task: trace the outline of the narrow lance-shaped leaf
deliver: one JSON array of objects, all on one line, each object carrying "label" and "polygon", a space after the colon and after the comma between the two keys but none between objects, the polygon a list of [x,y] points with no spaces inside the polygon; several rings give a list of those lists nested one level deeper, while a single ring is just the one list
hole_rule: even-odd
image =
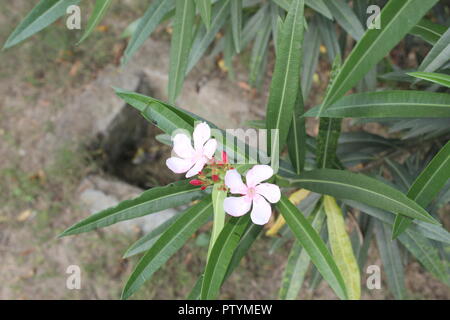
[{"label": "narrow lance-shaped leaf", "polygon": [[122,60],[122,64],[126,64],[134,54],[142,45],[156,28],[163,19],[168,12],[174,8],[174,0],[157,0],[152,2],[146,11],[141,19],[140,19],[135,31],[134,31],[125,51]]},{"label": "narrow lance-shaped leaf", "polygon": [[218,237],[212,250],[206,266],[202,285],[201,296],[202,299],[215,299],[219,291],[225,276],[233,255],[234,251],[238,245],[240,240],[250,221],[250,215],[248,214],[238,218],[231,218],[226,225]]},{"label": "narrow lance-shaped leaf", "polygon": [[124,220],[132,219],[156,212],[173,207],[187,203],[191,201],[199,199],[205,196],[205,193],[188,183],[188,181],[181,181],[162,187],[156,187],[144,192],[138,197],[134,199],[124,201],[117,205],[90,216],[67,229],[59,237],[81,233],[108,226]]},{"label": "narrow lance-shaped leaf", "polygon": [[271,33],[272,21],[268,19],[263,19],[261,22],[262,25],[258,31],[253,45],[252,50],[250,61],[249,82],[251,85],[255,86],[260,74],[265,68],[262,68],[264,60],[267,54],[267,50]]},{"label": "narrow lance-shaped leaf", "polygon": [[196,6],[205,25],[208,30],[210,29],[211,19],[211,0],[195,0]]},{"label": "narrow lance-shaped leaf", "polygon": [[194,1],[175,0],[175,13],[173,30],[171,43],[170,56],[169,79],[168,90],[169,102],[173,103],[181,91],[187,69],[188,59],[192,43],[195,18],[195,6]]},{"label": "narrow lance-shaped leaf", "polygon": [[340,199],[345,199],[354,200],[360,202],[398,214],[401,214],[433,224],[440,224],[419,205],[400,191],[380,181],[362,174],[358,174],[342,170],[328,169],[319,169],[301,173],[298,177],[283,178],[289,186],[304,188],[317,193],[327,194]]},{"label": "narrow lance-shaped leaf", "polygon": [[275,68],[270,89],[266,121],[267,129],[276,129],[278,133],[278,148],[275,153],[283,147],[286,141],[288,134],[298,90],[299,90],[300,65],[301,61],[300,54],[303,38],[303,18],[304,0],[294,0],[291,5],[280,35],[279,36],[279,48],[275,63]]},{"label": "narrow lance-shaped leaf", "polygon": [[[415,257],[422,263],[425,268],[435,276],[445,282],[448,282],[448,273],[439,256],[439,254],[434,244],[426,238],[444,242],[447,244],[450,243],[450,235],[446,230],[440,227],[421,222],[422,221],[414,221],[417,225],[408,229],[397,238],[406,248]],[[375,218],[381,222],[391,226],[394,220],[389,212],[388,212],[353,201],[346,200],[345,203]],[[388,240],[388,246],[391,242],[391,239]]]},{"label": "narrow lance-shaped leaf", "polygon": [[[331,168],[337,160],[336,153],[339,138],[341,130],[341,119],[325,118],[321,118],[319,125],[319,131],[317,139],[316,159],[317,167],[320,168]],[[329,87],[328,85],[326,96],[328,95],[329,91],[335,80],[337,74],[339,73],[341,60],[340,55],[337,55],[334,60],[331,73]]]},{"label": "narrow lance-shaped leaf", "polygon": [[[414,233],[418,233],[431,240],[442,242],[446,245],[450,243],[450,233],[441,226],[436,225],[427,223],[419,220],[413,220],[414,225],[410,228]],[[344,203],[369,215],[392,226],[394,222],[394,217],[392,213],[372,206],[367,205],[363,203],[350,200],[343,200]]]},{"label": "narrow lance-shaped leaf", "polygon": [[356,15],[352,9],[347,3],[342,0],[335,0],[331,1],[325,1],[325,2],[333,16],[334,16],[341,27],[351,36],[356,40],[360,40],[364,33],[364,29],[361,23]]},{"label": "narrow lance-shaped leaf", "polygon": [[363,78],[366,73],[370,70],[394,47],[438,0],[411,0],[407,1],[389,1],[380,13],[381,29],[369,29],[355,46],[346,60],[329,93],[327,100],[320,106],[324,110],[330,105],[334,103]]},{"label": "narrow lance-shaped leaf", "polygon": [[389,236],[389,231],[387,226],[383,222],[376,221],[375,231],[378,248],[384,268],[384,272],[387,277],[387,283],[396,299],[405,299],[405,290],[403,267],[401,261],[401,254],[396,240],[391,240]]},{"label": "narrow lance-shaped leaf", "polygon": [[422,19],[416,26],[412,28],[410,32],[411,34],[416,35],[422,38],[431,44],[434,45],[445,32],[447,29],[445,26],[437,24],[425,19]]},{"label": "narrow lance-shaped leaf", "polygon": [[304,111],[304,104],[301,87],[297,94],[297,98],[288,138],[288,151],[291,162],[296,171],[297,175],[298,174],[303,171],[305,163],[306,149],[306,135],[305,118],[302,116]]},{"label": "narrow lance-shaped leaf", "polygon": [[333,258],[326,247],[326,245],[308,221],[298,209],[283,195],[277,205],[277,207],[285,219],[287,224],[294,234],[299,242],[309,255],[312,261],[320,272],[323,277],[334,291],[339,298],[346,299],[347,295],[344,282],[341,274]]},{"label": "narrow lance-shaped leaf", "polygon": [[[305,0],[305,4],[317,12],[320,13],[329,19],[333,19],[332,15],[325,3],[324,0]],[[291,4],[293,0],[273,0],[276,4],[285,10],[288,11]]]},{"label": "narrow lance-shaped leaf", "polygon": [[28,14],[21,22],[11,34],[4,45],[3,49],[9,48],[19,43],[29,37],[37,33],[51,24],[66,13],[66,11],[69,6],[78,4],[80,0],[41,0]]},{"label": "narrow lance-shaped leaf", "polygon": [[450,27],[440,38],[432,48],[419,66],[418,71],[425,72],[432,72],[436,70],[442,66],[442,65],[450,60]]},{"label": "narrow lance-shaped leaf", "polygon": [[[415,201],[423,207],[427,207],[447,182],[450,178],[450,140],[446,144],[430,162],[427,166],[416,179],[411,186],[407,194],[407,196]],[[403,232],[411,223],[413,220],[407,217],[398,216],[395,221],[392,234],[394,238]]]},{"label": "narrow lance-shaped leaf", "polygon": [[305,33],[304,43],[309,44],[303,47],[303,56],[301,78],[301,84],[304,101],[308,101],[308,99],[313,80],[314,74],[316,70],[319,58],[320,50],[320,40],[319,29],[317,19],[315,17],[309,25],[308,29]]},{"label": "narrow lance-shaped leaf", "polygon": [[[261,225],[250,224],[242,236],[240,240],[239,244],[235,250],[232,258],[230,262],[226,273],[222,282],[222,285],[226,280],[238,266],[241,260],[245,255],[248,251],[251,246],[261,233],[263,229]],[[203,273],[197,281],[187,299],[196,300],[200,299],[201,290],[203,279]]]},{"label": "narrow lance-shaped leaf", "polygon": [[223,203],[226,197],[227,193],[224,189],[223,191],[221,184],[216,183],[213,187],[212,194],[212,198],[214,213],[213,226],[212,231],[208,253],[208,259],[212,249],[219,235],[224,227],[225,221],[225,213]]},{"label": "narrow lance-shaped leaf", "polygon": [[221,1],[214,5],[212,12],[212,16],[211,25],[208,31],[205,27],[201,27],[194,40],[191,51],[189,55],[188,61],[188,65],[186,73],[190,72],[200,59],[214,40],[217,34],[224,24],[226,19],[229,15],[229,0]]},{"label": "narrow lance-shaped leaf", "polygon": [[429,81],[439,84],[446,87],[450,88],[450,75],[439,73],[417,72],[413,72],[411,73],[406,73],[411,76],[412,76]]},{"label": "narrow lance-shaped leaf", "polygon": [[209,196],[184,212],[164,233],[138,263],[128,280],[123,290],[122,299],[126,299],[138,290],[153,274],[157,270],[177,251],[179,250],[198,228],[205,224],[212,212],[212,204],[211,197]]},{"label": "narrow lance-shaped leaf", "polygon": [[104,16],[112,2],[112,0],[96,0],[95,6],[93,11],[89,19],[88,24],[86,28],[86,30],[81,38],[78,43],[79,44],[87,38],[98,24]]},{"label": "narrow lance-shaped leaf", "polygon": [[[302,285],[311,260],[308,254],[297,241],[295,241],[289,255],[287,265],[283,275],[281,287],[278,295],[280,299],[293,300],[297,298]],[[322,203],[317,209],[317,211],[312,222],[312,226],[319,234],[325,219],[325,215]]]},{"label": "narrow lance-shaped leaf", "polygon": [[241,52],[240,51],[241,45],[241,40],[242,18],[242,0],[230,0],[231,18],[231,25],[234,44],[237,53]]},{"label": "narrow lance-shaped leaf", "polygon": [[127,258],[134,255],[141,253],[148,250],[157,240],[164,231],[178,219],[178,215],[175,215],[164,222],[134,243],[128,248],[123,257],[123,258]]},{"label": "narrow lance-shaped leaf", "polygon": [[354,118],[407,118],[414,117],[441,118],[450,117],[450,95],[445,93],[440,93],[421,91],[399,91],[385,91],[353,94],[343,97],[330,106],[319,115],[319,106],[310,109],[305,115],[307,117],[313,117]]},{"label": "narrow lance-shaped leaf", "polygon": [[341,210],[333,197],[328,196],[324,196],[324,207],[327,218],[329,241],[333,255],[344,279],[349,299],[354,300],[359,300],[361,295],[360,272],[352,247],[350,239],[346,231],[345,221]]}]

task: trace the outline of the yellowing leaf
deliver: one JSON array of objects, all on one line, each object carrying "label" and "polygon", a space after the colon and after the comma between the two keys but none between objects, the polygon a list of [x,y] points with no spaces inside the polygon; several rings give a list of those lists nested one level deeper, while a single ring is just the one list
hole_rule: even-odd
[{"label": "yellowing leaf", "polygon": [[[289,196],[289,200],[296,206],[309,195],[310,191],[305,189],[299,189],[293,193]],[[272,237],[276,236],[280,229],[284,226],[285,222],[285,220],[282,215],[279,215],[276,221],[272,227],[266,232],[266,235]]]},{"label": "yellowing leaf", "polygon": [[345,222],[340,208],[333,197],[325,195],[324,198],[324,207],[327,218],[327,223],[329,236],[329,240],[331,247],[333,256],[340,271],[343,276],[349,299],[354,300],[359,300],[361,292],[360,283],[360,273],[358,265],[352,249],[352,246],[348,235],[345,228]]}]

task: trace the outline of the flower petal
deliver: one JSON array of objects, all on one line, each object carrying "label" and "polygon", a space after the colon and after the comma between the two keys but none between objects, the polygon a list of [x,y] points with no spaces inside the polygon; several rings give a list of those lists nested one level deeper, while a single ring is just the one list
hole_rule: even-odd
[{"label": "flower petal", "polygon": [[280,188],[277,185],[268,183],[261,183],[255,187],[255,190],[257,194],[261,195],[267,200],[272,203],[275,203],[279,201],[281,196]]},{"label": "flower petal", "polygon": [[191,160],[187,159],[183,159],[176,157],[171,157],[166,160],[166,163],[167,167],[175,173],[182,173],[186,172],[192,167],[193,163]]},{"label": "flower petal", "polygon": [[225,212],[233,216],[238,217],[243,215],[249,211],[252,203],[246,196],[241,196],[243,197],[226,197],[223,204]]},{"label": "flower petal", "polygon": [[225,185],[229,188],[231,193],[240,194],[246,194],[247,192],[247,187],[242,181],[241,175],[239,173],[236,169],[231,169],[233,170],[228,170],[225,175]]},{"label": "flower petal", "polygon": [[174,145],[173,149],[176,154],[180,157],[186,159],[191,158],[194,156],[195,152],[191,144],[191,140],[187,135],[183,134],[176,134],[172,140],[173,140],[173,145]]},{"label": "flower petal", "polygon": [[246,177],[246,183],[248,187],[254,187],[261,182],[270,178],[273,174],[273,170],[270,166],[266,165],[255,165],[247,172]]},{"label": "flower petal", "polygon": [[206,157],[201,157],[200,159],[196,161],[194,165],[186,174],[186,178],[189,178],[193,176],[198,174],[203,168],[207,161]]},{"label": "flower petal", "polygon": [[201,153],[209,159],[211,159],[215,152],[217,147],[217,141],[214,139],[209,139],[203,147],[203,153]]},{"label": "flower petal", "polygon": [[251,219],[253,223],[259,225],[263,225],[267,223],[270,219],[272,211],[270,204],[261,196],[256,196],[254,197],[253,202],[253,207],[251,213]]},{"label": "flower petal", "polygon": [[194,147],[196,151],[198,151],[202,150],[205,143],[210,137],[211,135],[210,127],[204,122],[198,124],[195,128],[193,133]]}]

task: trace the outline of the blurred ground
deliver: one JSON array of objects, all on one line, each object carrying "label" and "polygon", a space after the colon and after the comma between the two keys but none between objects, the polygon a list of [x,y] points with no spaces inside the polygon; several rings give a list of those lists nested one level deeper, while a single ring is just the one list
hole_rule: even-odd
[{"label": "blurred ground", "polygon": [[[118,38],[125,26],[139,16],[146,6],[146,1],[122,1],[115,3],[106,19],[85,43],[79,46],[73,46],[80,34],[66,29],[61,21],[20,45],[0,54],[0,281],[0,299],[116,299],[137,260],[136,258],[125,260],[121,258],[127,247],[138,238],[139,234],[121,234],[108,229],[63,239],[56,239],[57,234],[73,223],[89,215],[78,203],[80,181],[89,174],[103,175],[105,169],[92,159],[96,157],[85,140],[84,116],[68,109],[68,105],[105,73],[114,73],[126,41]],[[263,236],[255,244],[238,269],[225,284],[221,295],[222,299],[275,299],[291,243],[286,244],[274,253],[269,255],[272,239]],[[166,299],[186,297],[204,266],[207,249],[207,233],[209,229],[205,227],[157,273],[134,298],[141,299]],[[247,112],[249,118],[258,118],[264,110],[264,96],[247,89],[237,67],[237,81],[231,83],[224,73],[211,64],[206,70],[194,71],[193,79],[205,78],[220,88],[230,87],[240,91],[250,101]],[[450,295],[448,289],[430,276],[417,263],[408,266],[407,283],[412,298],[425,299],[449,299]],[[4,43],[5,39],[32,5],[30,1],[20,0],[0,4],[0,43]],[[82,290],[66,290],[66,267],[74,264],[80,266],[82,271]],[[331,299],[336,298],[324,282],[314,294],[304,289],[300,297],[304,299],[318,298]],[[364,299],[391,299],[384,283],[380,291],[364,291]],[[167,33],[162,29],[155,35],[166,48]],[[162,147],[151,152],[159,154],[158,159],[165,159],[168,151]],[[224,109],[207,110],[211,117],[221,117]],[[242,120],[238,107],[229,117]],[[70,112],[70,123],[61,123],[65,112]],[[376,249],[373,247],[371,263],[378,263]],[[165,183],[161,176],[155,175],[154,185]],[[65,125],[71,134],[60,136],[60,131]],[[313,92],[322,91],[324,86],[317,82]],[[146,168],[155,174],[163,168]],[[316,125],[311,121],[308,128],[312,133]],[[325,80],[327,75],[320,74],[320,79]],[[363,284],[367,276],[363,273]]]}]

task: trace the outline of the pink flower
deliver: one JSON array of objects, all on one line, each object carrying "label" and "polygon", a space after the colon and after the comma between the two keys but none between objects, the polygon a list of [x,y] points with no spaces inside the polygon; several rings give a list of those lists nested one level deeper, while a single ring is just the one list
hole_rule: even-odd
[{"label": "pink flower", "polygon": [[176,173],[186,173],[187,178],[191,177],[197,174],[202,170],[204,166],[213,156],[217,147],[217,141],[214,139],[210,139],[211,135],[210,127],[205,123],[200,123],[195,128],[193,133],[194,147],[192,147],[191,140],[186,134],[177,134],[172,138],[174,147],[173,150],[178,157],[172,157],[166,160],[166,164],[170,170]]},{"label": "pink flower", "polygon": [[224,210],[229,214],[236,217],[241,216],[249,212],[252,206],[251,217],[253,223],[260,225],[266,224],[269,220],[272,212],[271,207],[269,203],[275,203],[279,201],[281,196],[280,190],[278,186],[273,184],[261,182],[270,178],[273,174],[273,169],[267,165],[256,165],[246,173],[246,184],[243,183],[241,176],[236,169],[227,171],[225,178],[225,185],[229,188],[231,193],[243,195],[240,197],[227,197],[224,201]]}]

